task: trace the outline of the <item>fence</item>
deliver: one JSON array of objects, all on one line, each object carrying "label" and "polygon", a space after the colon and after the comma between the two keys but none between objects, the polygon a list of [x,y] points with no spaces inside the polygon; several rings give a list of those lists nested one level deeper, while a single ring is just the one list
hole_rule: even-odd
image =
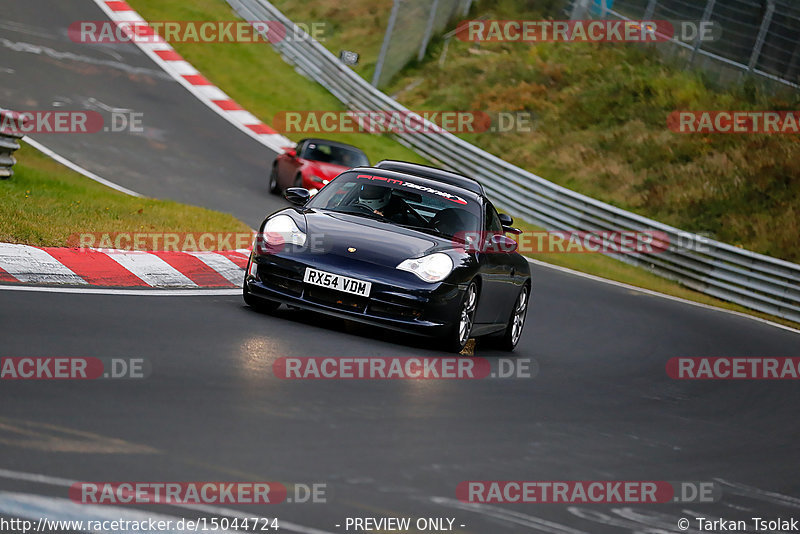
[{"label": "fence", "polygon": [[[13,166],[16,162],[13,153],[20,148],[18,140],[23,136],[20,134],[11,133],[0,129],[0,179],[9,179],[13,174]],[[0,110],[0,125],[4,124],[8,121],[16,121],[16,118],[12,116],[5,110]]]},{"label": "fence", "polygon": [[379,87],[383,86],[413,58],[422,59],[433,34],[442,30],[455,16],[466,16],[473,0],[394,0],[383,42],[372,80],[372,85]]},{"label": "fence", "polygon": [[[637,265],[703,293],[773,315],[800,322],[800,265],[759,254],[686,232],[620,209],[557,185],[500,159],[446,132],[397,134],[397,140],[430,160],[478,179],[495,202],[510,213],[524,218],[549,230],[664,232],[670,241],[667,251],[657,254],[607,254],[617,259]],[[319,43],[309,38],[273,44],[285,60],[306,76],[324,86],[345,105],[354,110],[389,110],[401,113],[410,113],[406,108],[373,87],[339,60]],[[241,16],[250,21],[277,20],[291,27],[293,23],[266,0],[226,0]]]},{"label": "fence", "polygon": [[717,73],[719,82],[738,80],[746,73],[755,74],[800,89],[800,3],[795,0],[573,0],[571,7],[571,19],[581,19],[587,17],[612,17],[625,20],[661,20],[703,22],[712,24],[722,32],[712,40],[705,41],[699,38],[686,42],[676,39],[669,40],[674,51],[686,55],[688,65],[696,66]]}]

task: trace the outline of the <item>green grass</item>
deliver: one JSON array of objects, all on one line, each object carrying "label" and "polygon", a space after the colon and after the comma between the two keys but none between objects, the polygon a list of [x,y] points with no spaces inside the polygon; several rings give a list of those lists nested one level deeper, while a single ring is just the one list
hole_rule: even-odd
[{"label": "green grass", "polygon": [[99,232],[158,232],[249,232],[249,227],[230,215],[170,201],[133,197],[116,191],[82,176],[65,167],[23,143],[23,147],[14,155],[19,161],[14,167],[15,173],[11,179],[0,181],[0,242],[6,242],[42,246],[69,246],[71,235]]},{"label": "green grass", "polygon": [[[416,109],[531,110],[539,117],[536,131],[531,134],[473,136],[470,140],[505,158],[555,181],[619,205],[694,230],[712,232],[724,238],[723,228],[735,217],[741,226],[752,210],[741,216],[724,212],[725,196],[717,196],[719,224],[705,224],[686,215],[704,212],[693,193],[685,199],[694,209],[679,205],[650,210],[648,187],[658,187],[661,179],[678,199],[683,191],[706,187],[702,174],[711,165],[730,170],[734,163],[719,151],[733,144],[738,151],[752,143],[769,145],[771,150],[753,155],[745,168],[788,173],[775,216],[761,204],[757,225],[777,230],[772,240],[764,230],[756,232],[764,242],[777,243],[775,249],[796,249],[797,202],[788,192],[800,173],[791,174],[800,157],[790,160],[798,141],[786,137],[754,140],[752,136],[713,140],[682,137],[665,131],[665,112],[701,104],[711,109],[739,105],[738,96],[716,101],[717,94],[706,88],[696,74],[672,71],[648,51],[610,46],[539,45],[518,50],[503,44],[482,47],[479,54],[470,44],[452,40],[443,70],[435,60],[408,67],[392,87],[403,104]],[[289,110],[338,110],[344,107],[321,86],[300,76],[269,47],[262,44],[216,44],[172,43],[176,50],[229,95],[268,124],[277,112]],[[311,0],[301,3],[275,1],[294,20],[331,22],[324,44],[335,53],[343,48],[359,52],[363,60],[357,71],[368,79],[378,53],[391,0],[354,0],[344,5],[334,0]],[[531,254],[542,261],[683,298],[796,325],[694,292],[650,273],[599,254]],[[132,0],[130,4],[149,20],[231,20],[237,17],[223,0]],[[419,156],[385,136],[354,134],[329,136],[362,147],[373,161],[386,158],[423,161]],[[470,14],[471,19],[485,13],[500,18],[519,6],[518,0],[485,0],[477,4],[482,12]],[[768,101],[755,90],[747,110],[767,101],[777,110],[791,105],[789,101]],[[538,2],[539,12],[519,10],[511,19],[543,17],[549,2]],[[751,246],[756,250],[773,252],[757,240],[747,238],[729,240]],[[436,60],[442,48],[441,41],[433,40],[428,59]],[[639,102],[635,108],[618,110],[614,107]],[[766,158],[783,153],[770,167]],[[737,174],[734,179],[742,186],[750,187]],[[714,180],[725,180],[717,168]]]}]

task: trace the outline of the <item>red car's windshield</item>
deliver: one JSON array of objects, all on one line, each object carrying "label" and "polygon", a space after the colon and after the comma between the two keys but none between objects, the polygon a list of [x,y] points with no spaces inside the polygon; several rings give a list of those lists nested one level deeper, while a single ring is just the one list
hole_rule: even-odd
[{"label": "red car's windshield", "polygon": [[326,144],[318,142],[309,142],[305,147],[299,156],[304,159],[343,166],[350,168],[369,165],[368,159],[364,153],[353,147],[346,147],[338,145]]}]

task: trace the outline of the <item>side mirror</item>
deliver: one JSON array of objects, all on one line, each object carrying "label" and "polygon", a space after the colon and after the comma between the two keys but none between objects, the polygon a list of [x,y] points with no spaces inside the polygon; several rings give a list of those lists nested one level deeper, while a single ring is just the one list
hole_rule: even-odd
[{"label": "side mirror", "polygon": [[285,192],[285,198],[291,203],[295,205],[302,206],[307,203],[311,196],[310,192],[306,188],[294,187],[292,188],[288,188]]},{"label": "side mirror", "polygon": [[502,253],[512,253],[516,251],[518,247],[518,245],[516,241],[502,234],[495,234],[490,238],[487,252]]},{"label": "side mirror", "polygon": [[293,148],[285,151],[285,154],[291,158],[296,158],[297,156],[296,150]]},{"label": "side mirror", "polygon": [[499,214],[498,217],[501,223],[504,232],[511,233],[515,235],[519,235],[522,234],[522,231],[518,229],[511,226],[513,223],[513,218],[506,214]]}]

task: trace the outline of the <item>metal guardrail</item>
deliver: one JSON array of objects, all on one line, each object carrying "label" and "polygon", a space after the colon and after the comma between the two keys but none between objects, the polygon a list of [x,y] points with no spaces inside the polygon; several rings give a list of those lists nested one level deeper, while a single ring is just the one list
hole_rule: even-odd
[{"label": "metal guardrail", "polygon": [[[800,323],[800,265],[756,253],[690,233],[626,211],[555,184],[511,164],[449,133],[448,132],[396,134],[397,140],[428,159],[479,180],[497,205],[548,230],[595,232],[617,231],[646,232],[664,232],[670,244],[664,252],[649,254],[631,252],[623,254],[606,253],[616,259],[639,266],[700,292],[756,310]],[[324,86],[346,106],[353,110],[385,111],[410,113],[407,109],[369,84],[319,43],[308,37],[281,41],[273,44],[282,57],[302,74]],[[293,29],[294,24],[266,0],[227,0],[237,13],[248,21],[276,20]]]},{"label": "metal guardrail", "polygon": [[[16,162],[13,153],[20,148],[18,140],[24,135],[14,133],[0,129],[0,179],[9,179],[13,174],[13,166]],[[9,115],[9,111],[0,109],[0,125],[6,124],[7,120],[15,122],[18,120],[13,115]]]}]

